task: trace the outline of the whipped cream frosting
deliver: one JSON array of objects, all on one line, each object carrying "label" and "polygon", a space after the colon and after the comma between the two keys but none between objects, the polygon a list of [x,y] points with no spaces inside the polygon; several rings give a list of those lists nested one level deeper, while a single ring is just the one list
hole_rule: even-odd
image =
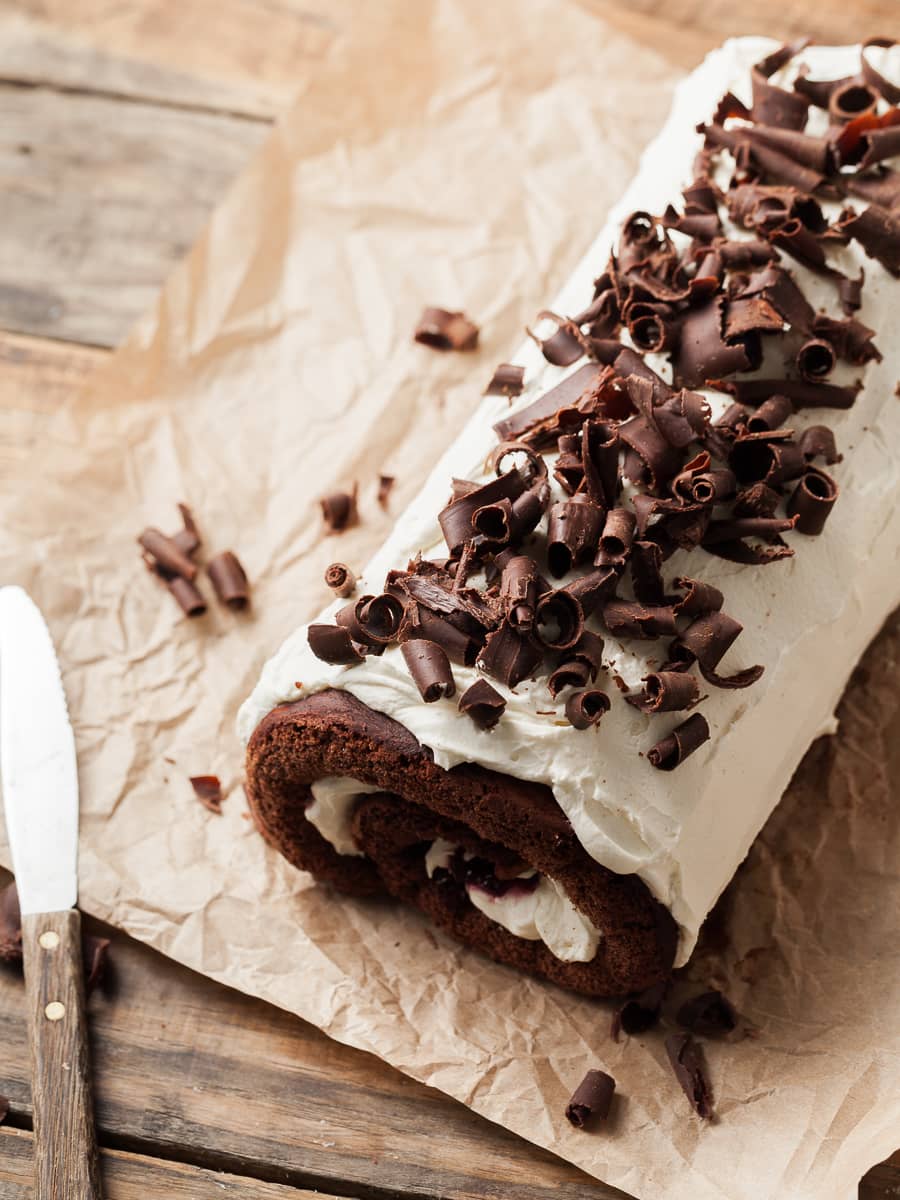
[{"label": "whipped cream frosting", "polygon": [[[473,883],[465,886],[470,901],[478,910],[516,936],[529,940],[542,940],[553,955],[564,962],[589,962],[594,958],[602,934],[586,916],[577,910],[561,886],[547,876],[541,876],[535,888],[527,892],[512,891],[496,897]],[[456,849],[453,843],[444,839],[437,839],[426,853],[425,863],[428,876],[432,877],[437,867],[447,868]],[[516,878],[533,879],[535,871],[526,871]]]},{"label": "whipped cream frosting", "polygon": [[[684,574],[712,582],[725,593],[725,611],[743,623],[745,630],[721,666],[724,673],[761,662],[766,671],[757,685],[737,692],[712,688],[701,708],[711,727],[711,739],[673,773],[655,771],[642,755],[679,720],[645,716],[612,694],[613,706],[596,730],[576,731],[564,718],[564,698],[554,704],[543,679],[509,689],[492,680],[508,704],[497,728],[485,733],[458,711],[455,699],[424,705],[396,646],[354,668],[325,665],[309,651],[305,625],[290,637],[270,662],[239,716],[239,730],[245,741],[272,707],[326,688],[341,688],[407,727],[445,769],[467,761],[551,787],[582,845],[596,861],[619,873],[636,873],[672,913],[681,931],[677,963],[686,961],[705,918],[782,794],[807,747],[818,734],[833,731],[833,712],[852,668],[900,597],[900,401],[895,391],[900,370],[900,343],[893,334],[900,284],[853,242],[829,252],[832,263],[850,276],[867,273],[859,319],[874,328],[883,360],[856,369],[841,363],[829,381],[864,383],[855,405],[847,411],[810,409],[790,421],[795,429],[825,421],[833,430],[845,460],[832,469],[842,493],[822,537],[786,536],[797,556],[763,567],[732,564],[697,551],[675,554],[666,565],[667,577]],[[702,142],[694,126],[709,119],[719,97],[728,89],[750,102],[750,67],[778,45],[769,39],[743,38],[727,42],[680,84],[667,124],[644,154],[637,176],[551,308],[563,314],[580,310],[589,299],[625,217],[637,208],[660,213],[690,180],[692,161]],[[436,515],[446,502],[451,476],[483,480],[485,458],[496,443],[491,425],[511,411],[505,397],[486,397],[365,571],[358,594],[380,591],[386,572],[417,554],[443,554]],[[858,72],[860,47],[808,48],[772,80],[786,85],[804,63],[813,79],[831,79]],[[526,388],[514,407],[525,407],[571,371],[547,364],[530,341],[511,359],[525,367]],[[622,643],[606,634],[606,663],[634,689],[656,651],[653,643]],[[839,316],[835,286],[787,258],[787,265],[813,305]],[[458,694],[478,678],[476,670],[453,666]],[[811,108],[807,132],[823,133],[827,115]],[[667,380],[672,370],[661,355],[647,360]],[[893,58],[883,53],[877,66],[887,74],[897,68]],[[715,416],[725,406],[722,396],[708,393]],[[724,220],[729,237],[748,237]],[[338,603],[317,619],[329,619]]]},{"label": "whipped cream frosting", "polygon": [[309,785],[314,800],[305,809],[305,817],[335,849],[341,855],[363,857],[352,836],[351,827],[352,810],[359,795],[375,793],[383,789],[349,777],[325,776]]}]

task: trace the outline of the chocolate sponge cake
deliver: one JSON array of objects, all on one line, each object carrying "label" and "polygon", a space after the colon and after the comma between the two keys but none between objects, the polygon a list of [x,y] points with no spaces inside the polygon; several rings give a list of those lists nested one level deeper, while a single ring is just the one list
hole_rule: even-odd
[{"label": "chocolate sponge cake", "polygon": [[[858,656],[900,599],[900,408],[895,395],[900,357],[884,322],[900,298],[900,194],[896,131],[897,48],[882,40],[855,47],[783,46],[749,37],[726,43],[684,82],[666,126],[597,241],[511,363],[497,368],[480,406],[355,586],[283,644],[241,712],[250,800],[260,828],[278,852],[326,885],[357,896],[389,896],[420,911],[450,936],[499,960],[588,995],[618,995],[657,983],[689,956],[703,921],[771,812],[810,742],[833,728],[833,711]],[[842,81],[858,78],[867,103],[861,115],[841,110]]]}]

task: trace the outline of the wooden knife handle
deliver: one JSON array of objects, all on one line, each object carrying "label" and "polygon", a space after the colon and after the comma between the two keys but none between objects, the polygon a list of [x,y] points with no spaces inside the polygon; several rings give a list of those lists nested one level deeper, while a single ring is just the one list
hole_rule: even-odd
[{"label": "wooden knife handle", "polygon": [[93,1118],[82,956],[80,915],[75,909],[53,913],[26,915],[21,923],[28,1012],[28,1030],[32,1059],[35,1200],[101,1200],[98,1155]]}]

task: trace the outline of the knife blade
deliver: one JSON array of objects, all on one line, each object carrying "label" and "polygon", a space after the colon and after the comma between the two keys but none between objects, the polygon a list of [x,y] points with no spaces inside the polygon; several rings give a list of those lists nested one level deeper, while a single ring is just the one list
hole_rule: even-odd
[{"label": "knife blade", "polygon": [[54,646],[41,612],[22,588],[9,586],[0,589],[0,760],[7,831],[22,915],[73,909],[77,899],[78,783],[74,737]]},{"label": "knife blade", "polygon": [[28,1038],[31,1046],[35,1200],[100,1200],[101,1190],[91,1096],[80,922],[77,909],[78,779],[74,737],[53,642],[39,609],[20,587],[0,587],[0,773],[7,830],[22,915],[22,948],[26,990]]}]

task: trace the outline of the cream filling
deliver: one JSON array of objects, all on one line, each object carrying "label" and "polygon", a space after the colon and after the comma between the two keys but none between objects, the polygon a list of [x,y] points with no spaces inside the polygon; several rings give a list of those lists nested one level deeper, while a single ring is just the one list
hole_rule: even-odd
[{"label": "cream filling", "polygon": [[379,787],[347,777],[325,776],[310,785],[313,801],[305,809],[305,817],[334,848],[341,855],[363,857],[363,852],[357,848],[351,832],[352,811],[356,800],[360,795],[384,791]]},{"label": "cream filling", "polygon": [[[424,705],[396,647],[354,669],[326,665],[309,652],[305,625],[295,632],[266,666],[256,689],[240,711],[239,726],[244,740],[273,707],[326,688],[341,688],[406,726],[446,770],[465,761],[550,786],[583,847],[598,862],[618,873],[636,873],[673,915],[682,930],[677,962],[686,961],[702,923],[779,799],[812,739],[833,728],[833,712],[852,668],[900,596],[900,404],[894,392],[900,372],[900,340],[893,336],[892,315],[900,299],[900,284],[853,242],[830,253],[830,261],[854,278],[864,266],[866,279],[859,319],[875,329],[883,362],[835,370],[832,382],[862,381],[864,386],[851,410],[804,410],[790,423],[798,430],[816,422],[831,425],[845,461],[831,469],[843,492],[821,538],[787,535],[797,557],[766,567],[744,567],[697,553],[675,556],[666,566],[667,579],[682,572],[722,587],[726,611],[744,623],[744,633],[721,665],[728,672],[759,662],[766,668],[760,684],[741,692],[711,688],[702,709],[711,727],[711,740],[672,774],[654,771],[641,755],[678,721],[646,717],[619,699],[612,685],[613,706],[597,730],[575,731],[564,719],[565,694],[554,704],[543,680],[525,682],[513,692],[492,680],[508,705],[495,731],[483,732],[458,711],[456,699]],[[718,98],[729,89],[749,101],[751,65],[777,48],[770,39],[745,38],[728,41],[681,84],[664,130],[646,152],[636,178],[552,307],[562,314],[583,309],[627,214],[639,208],[660,213],[690,178],[691,163],[700,143],[696,123],[709,120]],[[496,441],[491,425],[511,411],[505,397],[486,397],[366,570],[358,593],[380,591],[387,570],[442,544],[435,516],[447,500],[450,477],[483,478],[485,459]],[[659,651],[659,643],[618,642],[606,634],[608,664],[633,688]],[[581,363],[568,370],[552,367],[528,341],[511,360],[525,366],[526,388],[515,407],[525,407]],[[859,47],[815,47],[799,56],[815,79],[839,78],[859,71]],[[783,260],[815,306],[839,313],[835,288],[787,258]],[[478,677],[476,671],[453,666],[458,695]],[[808,129],[819,134],[828,115],[812,108]],[[650,364],[670,379],[670,366],[659,356]],[[726,224],[731,236],[748,237]]]},{"label": "cream filling", "polygon": [[[475,885],[466,885],[469,901],[480,911],[515,936],[528,940],[541,940],[555,957],[565,962],[590,962],[595,957],[601,934],[589,919],[576,909],[560,885],[546,876],[541,876],[534,891],[494,896]],[[447,868],[456,849],[454,843],[438,838],[427,851],[425,860],[427,873],[430,879],[438,867]],[[529,870],[516,877],[523,879],[533,878],[536,872]]]}]

